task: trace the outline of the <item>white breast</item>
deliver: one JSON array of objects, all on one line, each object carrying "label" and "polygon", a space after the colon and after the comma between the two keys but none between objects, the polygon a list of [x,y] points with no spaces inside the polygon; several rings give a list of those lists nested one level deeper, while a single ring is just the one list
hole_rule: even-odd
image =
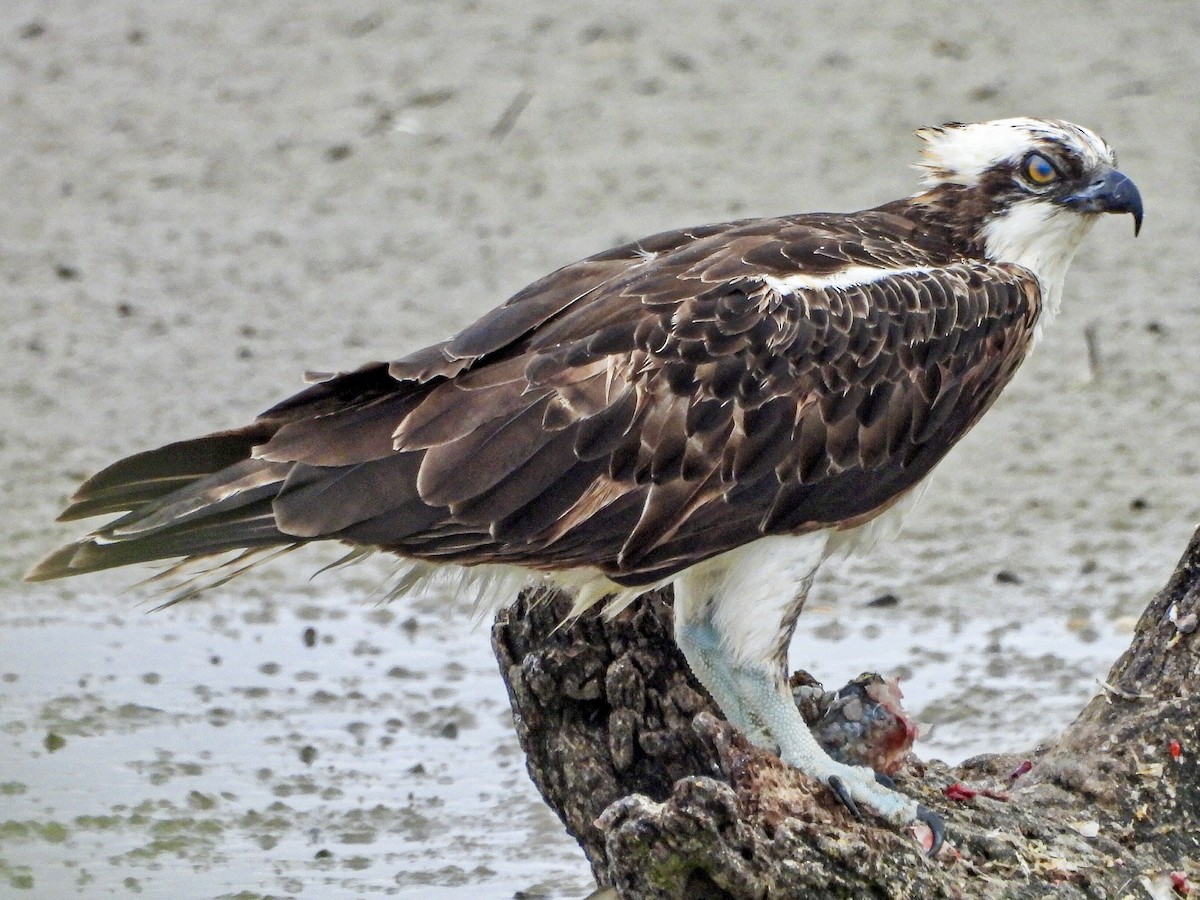
[{"label": "white breast", "polygon": [[1021,266],[1033,272],[1041,284],[1043,295],[1043,316],[1051,318],[1057,314],[1061,301],[1066,272],[1080,244],[1094,223],[1094,217],[1087,216],[1039,197],[1014,203],[1003,215],[995,216],[983,228],[986,255],[993,261]]}]

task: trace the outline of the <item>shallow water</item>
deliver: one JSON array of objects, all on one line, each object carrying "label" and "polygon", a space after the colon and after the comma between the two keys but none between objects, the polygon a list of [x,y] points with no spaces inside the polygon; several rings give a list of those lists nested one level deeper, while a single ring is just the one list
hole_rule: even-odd
[{"label": "shallow water", "polygon": [[[1100,223],[1073,266],[1062,314],[995,409],[949,457],[899,540],[821,574],[791,656],[832,687],[868,668],[901,675],[909,709],[931,726],[917,752],[949,759],[1032,746],[1069,722],[1124,645],[1133,619],[1168,575],[1200,515],[1200,309],[1194,277],[1197,184],[1200,6],[1169,3],[1118,16],[1115,3],[890,3],[863,14],[854,4],[652,4],[409,2],[395,4],[102,2],[13,0],[0,35],[0,339],[6,364],[0,394],[0,498],[7,526],[0,562],[0,896],[231,896],[582,897],[591,888],[587,865],[527,780],[486,633],[455,598],[434,594],[379,608],[368,600],[387,572],[378,562],[303,580],[331,556],[297,554],[194,603],[150,615],[130,575],[35,587],[17,582],[29,563],[81,529],[50,524],[77,481],[120,455],[241,422],[299,387],[299,374],[394,357],[448,334],[549,269],[627,238],[683,224],[804,209],[856,209],[913,191],[914,127],[1024,113],[1058,115],[1093,126],[1114,144],[1147,201],[1146,229],[1135,243],[1126,220]],[[502,140],[493,127],[525,89],[534,97]],[[1099,349],[1099,368],[1088,361],[1087,331]]]},{"label": "shallow water", "polygon": [[407,610],[363,607],[343,598],[317,599],[296,607],[244,600],[187,605],[165,614],[112,613],[113,597],[80,595],[67,615],[15,617],[7,621],[0,649],[0,756],[3,760],[0,875],[14,888],[27,875],[38,897],[144,890],[154,897],[182,871],[203,873],[190,882],[215,895],[249,888],[267,894],[401,893],[420,886],[423,897],[471,883],[492,896],[586,893],[586,868],[530,785],[511,731],[507,700],[483,631],[449,626],[444,612],[428,604]]},{"label": "shallow water", "polygon": [[[183,872],[202,895],[355,895],[581,897],[589,891],[586,862],[528,782],[485,627],[471,627],[471,607],[436,593],[379,607],[355,599],[355,586],[322,580],[290,587],[302,596],[279,600],[264,598],[260,587],[155,613],[129,609],[130,597],[84,592],[61,604],[9,611],[0,634],[0,797],[0,878],[39,897],[137,892],[164,897]],[[1130,622],[1075,621],[1050,615],[1031,622],[952,611],[909,610],[899,608],[815,607],[805,615],[792,657],[835,685],[857,675],[864,665],[901,676],[907,706],[927,728],[920,754],[955,759],[991,750],[1030,747],[1068,720],[1095,689],[1095,681],[1127,641]]]}]

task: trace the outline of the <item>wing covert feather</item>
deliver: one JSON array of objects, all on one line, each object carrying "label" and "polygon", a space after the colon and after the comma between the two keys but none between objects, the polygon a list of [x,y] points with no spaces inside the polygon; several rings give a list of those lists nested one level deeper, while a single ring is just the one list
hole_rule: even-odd
[{"label": "wing covert feather", "polygon": [[[545,568],[592,564],[629,583],[763,535],[867,520],[920,480],[991,403],[1025,354],[1038,311],[1038,289],[1027,272],[969,263],[884,274],[860,284],[781,290],[761,278],[737,275],[738,268],[793,265],[795,257],[829,256],[829,242],[797,240],[753,243],[714,262],[712,251],[686,245],[675,267],[663,262],[651,275],[639,276],[637,264],[573,299],[526,335],[456,378],[431,384],[393,427],[397,444],[419,467],[415,489],[422,504],[440,510],[441,536],[398,538],[395,549],[470,562],[510,558]],[[483,350],[481,336],[452,346]],[[844,262],[863,250],[852,248],[834,255]],[[413,503],[412,491],[395,495],[396,503]]]}]

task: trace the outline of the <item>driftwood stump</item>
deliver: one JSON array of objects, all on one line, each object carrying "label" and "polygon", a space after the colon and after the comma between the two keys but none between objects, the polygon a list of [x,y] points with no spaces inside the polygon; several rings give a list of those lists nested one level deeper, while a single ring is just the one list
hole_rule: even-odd
[{"label": "driftwood stump", "polygon": [[597,881],[624,898],[788,898],[803,897],[954,898],[1168,898],[1200,895],[1188,879],[1200,880],[1200,535],[1197,530],[1174,573],[1143,614],[1129,649],[1114,663],[1105,688],[1052,744],[1034,751],[976,757],[956,767],[910,760],[897,776],[899,788],[945,816],[950,839],[937,860],[924,857],[916,840],[872,821],[857,822],[818,785],[748,743],[723,720],[673,644],[669,598],[661,593],[647,595],[609,622],[593,614],[562,626],[568,603],[562,596],[531,604],[526,596],[498,616],[492,637],[533,781],[587,854]]}]

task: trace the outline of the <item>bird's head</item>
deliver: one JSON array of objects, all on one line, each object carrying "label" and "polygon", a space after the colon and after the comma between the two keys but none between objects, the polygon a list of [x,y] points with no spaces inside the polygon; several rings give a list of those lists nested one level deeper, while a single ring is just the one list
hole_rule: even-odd
[{"label": "bird's head", "polygon": [[1081,240],[1100,213],[1130,213],[1134,218],[1135,235],[1140,229],[1143,212],[1141,197],[1132,180],[1116,169],[1116,154],[1100,137],[1087,128],[1064,121],[1032,118],[1012,118],[972,124],[953,123],[916,132],[925,142],[921,168],[926,186],[934,192],[944,185],[957,196],[977,231],[974,236],[990,259],[1022,265],[1034,271],[1055,293]]},{"label": "bird's head", "polygon": [[926,185],[956,184],[975,189],[993,203],[993,214],[1001,214],[1013,206],[1039,204],[1046,209],[1057,207],[1087,216],[1106,212],[1129,213],[1134,217],[1135,235],[1140,229],[1143,211],[1140,195],[1132,181],[1116,169],[1116,155],[1109,145],[1088,128],[1060,120],[1016,118],[969,124],[953,123],[916,132],[926,143],[919,168],[923,171]]}]

